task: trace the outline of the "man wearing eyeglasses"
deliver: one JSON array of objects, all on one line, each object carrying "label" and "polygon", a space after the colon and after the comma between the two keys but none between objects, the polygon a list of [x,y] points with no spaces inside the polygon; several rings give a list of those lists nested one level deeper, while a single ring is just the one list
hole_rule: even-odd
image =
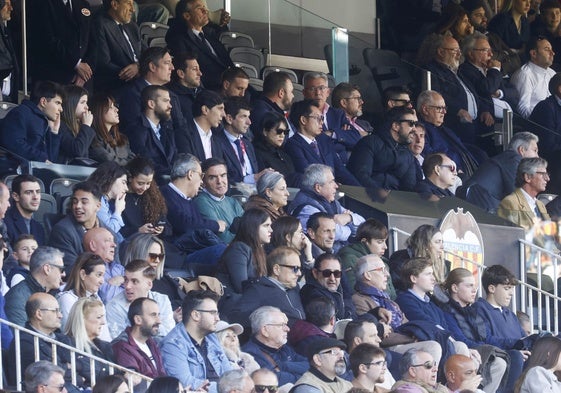
[{"label": "man wearing eyeglasses", "polygon": [[539,221],[549,221],[550,217],[543,203],[536,198],[538,194],[545,191],[549,178],[549,174],[547,171],[547,161],[539,157],[533,158],[523,158],[518,166],[516,178],[515,182],[516,190],[501,201],[497,212],[498,216],[507,219],[528,231]]},{"label": "man wearing eyeglasses", "polygon": [[64,378],[65,370],[49,361],[45,360],[41,360],[34,363],[25,369],[24,380],[25,393],[52,393],[54,392],[67,393]]},{"label": "man wearing eyeglasses", "polygon": [[275,393],[279,390],[278,381],[276,374],[272,371],[266,368],[262,368],[255,371],[250,375],[255,385],[255,393]]},{"label": "man wearing eyeglasses", "polygon": [[430,354],[421,350],[413,349],[409,349],[403,356],[400,361],[399,367],[401,374],[401,380],[397,381],[392,388],[392,391],[398,393],[421,393],[425,392],[438,393],[449,393],[448,389],[444,386],[437,382],[438,365]]},{"label": "man wearing eyeglasses", "polygon": [[384,350],[371,344],[365,343],[359,345],[350,353],[349,362],[354,378],[351,383],[356,388],[364,389],[370,392],[379,393],[386,393],[390,391],[376,384],[385,382],[385,373],[387,369],[386,356]]},{"label": "man wearing eyeglasses", "polygon": [[444,197],[450,197],[455,195],[448,189],[455,185],[457,180],[457,175],[456,164],[446,155],[442,153],[439,153],[426,156],[422,166],[425,178],[415,185],[415,191],[420,194],[423,198],[436,201]]},{"label": "man wearing eyeglasses", "polygon": [[299,292],[298,280],[302,274],[300,258],[298,253],[294,248],[288,247],[278,247],[271,252],[267,257],[266,261],[267,267],[267,276],[252,282],[244,290],[242,298],[238,301],[232,309],[230,314],[230,318],[246,327],[250,326],[250,315],[253,311],[262,306],[274,306],[281,310],[288,319],[289,326],[293,326],[295,321],[304,319],[305,315]]},{"label": "man wearing eyeglasses", "polygon": [[310,368],[296,383],[291,393],[301,393],[315,391],[319,393],[335,393],[346,392],[354,386],[348,381],[339,377],[346,372],[345,353],[346,345],[341,341],[331,338],[319,338],[310,344],[309,348],[308,357],[310,364]]},{"label": "man wearing eyeglasses", "polygon": [[348,166],[349,170],[354,173],[364,187],[371,187],[388,190],[412,191],[417,181],[417,169],[414,157],[408,147],[412,142],[417,121],[417,117],[413,109],[405,107],[394,107],[387,114],[387,122],[376,134],[370,135],[360,140],[353,150]]},{"label": "man wearing eyeglasses", "polygon": [[190,291],[182,302],[182,322],[177,324],[172,330],[162,341],[160,345],[165,369],[168,375],[178,378],[183,386],[190,386],[192,390],[206,390],[210,393],[216,393],[219,377],[231,369],[230,363],[215,333],[217,323],[220,319],[217,305],[219,296],[210,291]]},{"label": "man wearing eyeglasses", "polygon": [[252,335],[249,341],[242,348],[243,351],[252,355],[257,363],[263,368],[266,368],[276,373],[280,385],[291,383],[295,383],[309,367],[308,361],[302,356],[296,353],[293,348],[287,344],[287,337],[290,330],[287,317],[280,309],[270,306],[262,306],[253,311],[250,316]]}]

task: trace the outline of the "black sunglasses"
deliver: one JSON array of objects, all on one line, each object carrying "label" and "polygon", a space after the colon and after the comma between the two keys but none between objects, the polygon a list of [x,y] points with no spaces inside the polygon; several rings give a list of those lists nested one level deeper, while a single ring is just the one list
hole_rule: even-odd
[{"label": "black sunglasses", "polygon": [[279,266],[288,268],[292,270],[295,274],[299,272],[301,269],[301,267],[300,266],[290,265],[283,264],[279,264]]},{"label": "black sunglasses", "polygon": [[332,275],[336,278],[340,278],[342,275],[342,271],[340,270],[335,270],[326,269],[322,270],[319,270],[324,278],[327,278],[331,276]]},{"label": "black sunglasses", "polygon": [[255,385],[254,388],[257,393],[264,393],[267,389],[270,393],[274,393],[277,392],[278,388],[278,386],[274,385]]},{"label": "black sunglasses", "polygon": [[285,136],[289,135],[289,129],[283,128],[277,128],[276,130],[276,134],[279,135],[284,134]]}]

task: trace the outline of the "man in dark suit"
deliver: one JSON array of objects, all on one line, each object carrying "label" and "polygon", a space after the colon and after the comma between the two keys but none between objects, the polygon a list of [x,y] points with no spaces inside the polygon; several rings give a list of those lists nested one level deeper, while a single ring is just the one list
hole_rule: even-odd
[{"label": "man in dark suit", "polygon": [[14,244],[22,234],[32,234],[39,245],[45,245],[45,237],[44,230],[41,224],[33,218],[33,215],[39,208],[41,200],[41,190],[37,178],[31,175],[20,175],[15,178],[12,183],[12,197],[15,203],[7,211],[4,220],[7,230],[10,243]]},{"label": "man in dark suit", "polygon": [[95,54],[95,68],[96,76],[94,80],[96,89],[102,91],[114,91],[123,87],[125,83],[139,76],[139,60],[141,52],[147,48],[141,39],[138,27],[131,19],[134,9],[132,0],[103,0],[104,9],[95,20],[92,48]]},{"label": "man in dark suit", "polygon": [[[5,23],[11,19],[11,15],[13,8],[10,0],[0,0],[0,84],[3,79],[6,86],[0,87],[2,90],[0,93],[0,98],[4,101],[8,101],[17,103],[18,90],[19,66],[18,60],[10,34],[5,24]],[[4,88],[9,86],[9,91],[5,91]],[[11,79],[4,80],[9,77]]]},{"label": "man in dark suit", "polygon": [[231,184],[242,182],[250,184],[255,184],[261,176],[268,169],[258,172],[258,166],[254,148],[250,141],[245,136],[249,129],[251,123],[250,116],[251,107],[243,97],[229,97],[225,103],[225,107],[224,130],[217,130],[214,135],[223,153],[223,158],[227,164],[229,181]]},{"label": "man in dark suit", "polygon": [[174,70],[172,77],[172,81],[166,85],[177,97],[180,105],[181,111],[185,119],[193,119],[192,106],[196,96],[202,89],[201,79],[202,73],[195,54],[185,52],[178,55],[173,58]]},{"label": "man in dark suit", "polygon": [[173,56],[187,51],[196,54],[203,74],[203,84],[207,89],[218,90],[221,88],[221,75],[228,68],[234,65],[227,52],[224,46],[218,41],[218,37],[214,37],[210,30],[204,28],[209,22],[209,11],[204,0],[181,0],[177,3],[175,20],[166,34],[166,41],[170,49]]},{"label": "man in dark suit", "polygon": [[151,85],[144,88],[141,95],[141,99],[143,112],[129,128],[129,136],[131,149],[136,155],[148,158],[153,162],[156,170],[156,175],[161,179],[161,175],[169,175],[176,150],[175,140],[173,132],[169,125],[172,107],[169,90],[165,86]]},{"label": "man in dark suit", "polygon": [[43,80],[48,80],[64,84],[73,83],[82,86],[92,78],[93,73],[88,55],[90,51],[90,28],[92,16],[89,4],[86,0],[30,0],[27,9],[28,14],[29,54],[30,74],[34,81]]},{"label": "man in dark suit", "polygon": [[319,107],[319,103],[315,100],[304,99],[305,100],[294,103],[290,111],[290,120],[299,131],[287,141],[285,147],[286,152],[290,155],[298,172],[303,173],[308,166],[313,163],[317,163],[327,165],[334,169],[335,177],[338,182],[349,185],[359,186],[360,184],[354,176],[348,171],[335,151],[334,147],[329,137],[322,133],[323,116]]},{"label": "man in dark suit", "polygon": [[193,155],[201,161],[213,157],[222,157],[222,151],[211,130],[220,126],[225,115],[223,99],[215,92],[208,90],[203,90],[196,97],[192,108],[194,119],[187,122],[187,127],[186,132],[175,133],[177,149],[179,153],[188,153]]}]

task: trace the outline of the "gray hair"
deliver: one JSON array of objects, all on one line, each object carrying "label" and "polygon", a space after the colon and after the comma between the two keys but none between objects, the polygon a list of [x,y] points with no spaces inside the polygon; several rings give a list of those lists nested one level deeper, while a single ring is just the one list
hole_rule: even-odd
[{"label": "gray hair", "polygon": [[377,256],[374,254],[370,254],[360,257],[357,261],[355,267],[355,272],[356,282],[358,282],[362,281],[362,277],[369,269],[369,262],[374,262],[381,258]]},{"label": "gray hair", "polygon": [[461,44],[463,56],[466,56],[468,52],[474,49],[475,45],[478,40],[484,40],[488,42],[488,37],[480,32],[476,31],[470,35],[467,35],[462,41],[462,46]]},{"label": "gray hair", "polygon": [[521,146],[524,150],[528,150],[532,141],[539,142],[539,137],[532,133],[527,131],[519,132],[514,134],[508,146],[508,150],[518,151]]},{"label": "gray hair", "polygon": [[55,259],[64,257],[64,253],[61,251],[55,248],[47,246],[39,246],[32,255],[30,259],[30,272],[35,273],[44,265],[53,263]]},{"label": "gray hair", "polygon": [[234,369],[226,372],[221,376],[218,382],[217,387],[218,393],[229,393],[234,390],[239,391],[246,391],[245,387],[246,379],[250,377],[245,370],[241,369]]},{"label": "gray hair", "polygon": [[547,168],[548,164],[546,160],[540,157],[535,157],[531,158],[523,158],[520,162],[518,166],[515,181],[515,187],[522,187],[526,183],[524,175],[535,175],[539,167],[543,167]]},{"label": "gray hair", "polygon": [[24,375],[25,393],[36,393],[39,386],[48,384],[51,377],[54,373],[58,373],[64,377],[64,371],[60,366],[55,365],[51,362],[44,360],[40,360],[29,365],[26,369]]},{"label": "gray hair", "polygon": [[173,164],[170,175],[172,181],[176,179],[186,177],[189,171],[194,171],[200,166],[200,162],[197,157],[191,154],[183,153],[179,154]]},{"label": "gray hair", "polygon": [[268,189],[272,189],[285,177],[280,173],[275,171],[273,172],[265,172],[259,179],[256,184],[257,192],[260,196],[265,196],[265,191]]},{"label": "gray hair", "polygon": [[254,334],[261,330],[261,328],[271,321],[271,315],[276,312],[283,312],[279,308],[271,306],[262,306],[252,312],[249,318],[251,323],[251,329]]},{"label": "gray hair", "polygon": [[327,182],[327,172],[333,173],[333,169],[327,165],[319,164],[311,164],[305,169],[302,180],[301,188],[309,191],[313,191],[316,184],[323,185]]},{"label": "gray hair", "polygon": [[302,83],[304,87],[308,81],[320,78],[324,79],[325,82],[328,83],[328,78],[326,74],[321,72],[309,72],[304,75]]},{"label": "gray hair", "polygon": [[421,111],[423,106],[427,105],[431,105],[434,101],[440,95],[438,92],[431,90],[425,90],[420,93],[417,99],[417,113],[422,113]]},{"label": "gray hair", "polygon": [[415,348],[411,348],[404,353],[400,359],[398,367],[399,373],[402,379],[407,379],[409,368],[413,365],[417,364],[418,360],[417,359],[418,354],[423,353],[429,353],[423,350]]}]

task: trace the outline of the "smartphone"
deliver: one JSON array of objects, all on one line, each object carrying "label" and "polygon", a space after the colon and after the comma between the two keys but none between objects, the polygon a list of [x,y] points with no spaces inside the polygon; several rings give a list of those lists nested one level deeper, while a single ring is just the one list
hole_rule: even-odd
[{"label": "smartphone", "polygon": [[160,226],[162,227],[166,225],[166,221],[164,220],[159,220],[159,221],[153,224],[153,227],[160,227]]}]

